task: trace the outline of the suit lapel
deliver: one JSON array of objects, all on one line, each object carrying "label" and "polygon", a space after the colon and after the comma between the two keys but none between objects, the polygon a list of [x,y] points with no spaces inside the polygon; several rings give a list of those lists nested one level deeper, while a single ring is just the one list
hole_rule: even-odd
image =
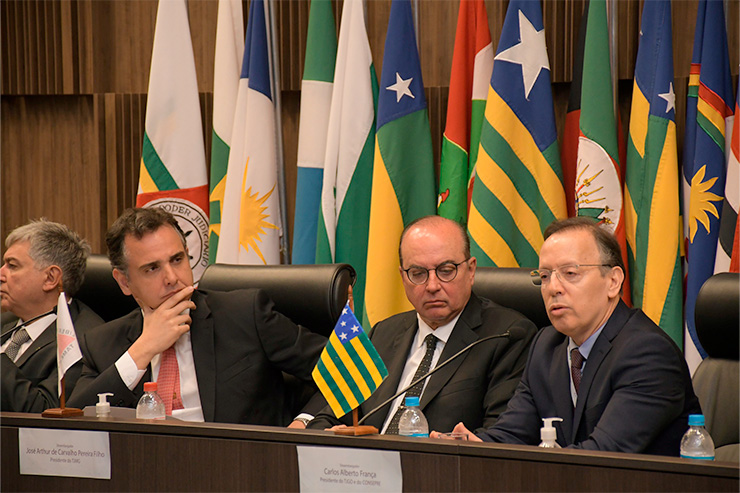
[{"label": "suit lapel", "polygon": [[[554,382],[552,392],[553,397],[556,410],[556,415],[563,418],[561,424],[564,437],[567,441],[573,432],[573,406],[570,387],[570,379],[567,356],[567,348],[569,340],[566,336],[562,343],[558,345],[553,353],[553,357],[550,368],[550,374],[549,381]],[[572,440],[568,444],[572,443]]]},{"label": "suit lapel", "polygon": [[597,372],[610,350],[612,346],[611,342],[621,329],[629,315],[629,310],[625,304],[620,301],[601,333],[595,342],[590,352],[584,368],[582,379],[579,388],[579,394],[576,407],[574,412],[572,440],[575,440],[589,395],[590,390]]},{"label": "suit lapel", "polygon": [[192,298],[197,308],[191,312],[192,323],[190,331],[192,348],[199,393],[205,421],[215,421],[215,408],[216,378],[214,324],[210,309],[207,304],[206,299],[200,292],[195,291]]},{"label": "suit lapel", "polygon": [[[472,294],[469,302],[454,327],[439,359],[436,366],[446,361],[469,344],[477,340],[478,336],[475,331],[481,324],[481,301]],[[436,373],[430,378],[423,392],[420,404],[422,410],[436,396],[452,377],[469,354],[463,354]]]},{"label": "suit lapel", "polygon": [[[394,338],[389,353],[393,355],[391,361],[385,364],[388,370],[388,376],[378,388],[362,406],[364,412],[370,411],[376,406],[390,397],[397,391],[401,376],[405,366],[409,351],[418,327],[418,323],[414,312],[413,320],[409,322],[405,329],[399,331]],[[380,410],[368,419],[368,424],[372,424],[380,429],[383,425],[388,414],[388,403],[384,410]]]},{"label": "suit lapel", "polygon": [[40,334],[15,362],[16,366],[20,367],[22,365],[37,351],[46,346],[55,342],[56,332],[56,321],[54,321]]}]

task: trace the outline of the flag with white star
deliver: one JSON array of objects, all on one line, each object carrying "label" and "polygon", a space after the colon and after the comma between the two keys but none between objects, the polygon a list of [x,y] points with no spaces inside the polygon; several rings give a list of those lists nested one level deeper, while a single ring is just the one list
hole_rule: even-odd
[{"label": "flag with white star", "polygon": [[429,120],[414,28],[411,2],[407,0],[393,0],[389,18],[379,90],[368,240],[367,263],[367,278],[365,290],[365,310],[363,321],[370,326],[395,314],[412,309],[405,295],[402,280],[398,273],[398,245],[403,228],[417,218],[436,213],[436,185]]},{"label": "flag with white star", "polygon": [[477,258],[479,265],[505,267],[536,267],[545,229],[552,221],[566,216],[565,202],[550,79],[550,74],[540,2],[512,0],[509,4],[494,62],[482,128],[468,223],[472,254]]},{"label": "flag with white star", "polygon": [[338,418],[356,408],[370,396],[388,374],[387,369],[364,330],[347,303],[344,309],[312,374],[314,380],[333,411]]},{"label": "flag with white star", "polygon": [[679,215],[678,173],[671,17],[670,0],[658,0],[644,3],[632,98],[625,182],[625,220],[632,302],[667,332],[680,347],[682,343],[682,285],[680,259],[680,225],[676,219]]}]

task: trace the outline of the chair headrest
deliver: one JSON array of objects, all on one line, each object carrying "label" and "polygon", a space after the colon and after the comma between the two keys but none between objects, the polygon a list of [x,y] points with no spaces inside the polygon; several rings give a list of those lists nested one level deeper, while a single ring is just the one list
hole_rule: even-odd
[{"label": "chair headrest", "polygon": [[138,306],[133,297],[124,295],[113,276],[111,266],[107,256],[99,254],[91,254],[87,260],[85,276],[83,283],[75,297],[84,303],[99,315],[106,322],[116,319],[129,313]]},{"label": "chair headrest", "polygon": [[700,343],[710,357],[734,360],[739,360],[740,326],[740,273],[720,273],[712,276],[704,283],[698,294],[695,307],[695,324]]},{"label": "chair headrest", "polygon": [[346,302],[348,287],[353,284],[356,276],[354,269],[348,264],[302,265],[279,265],[267,266],[212,264],[207,267],[200,280],[199,288],[206,290],[228,291],[246,288],[262,288],[274,302],[277,310],[298,324],[302,325],[319,334],[329,336]]},{"label": "chair headrest", "polygon": [[489,299],[499,304],[517,311],[527,317],[539,328],[551,325],[543,301],[540,288],[531,282],[530,269],[524,268],[510,268],[478,267],[476,270],[473,290],[477,296]]}]

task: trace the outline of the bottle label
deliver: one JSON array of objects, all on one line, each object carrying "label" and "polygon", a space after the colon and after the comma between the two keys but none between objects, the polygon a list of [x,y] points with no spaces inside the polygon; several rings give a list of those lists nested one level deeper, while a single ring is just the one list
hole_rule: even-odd
[{"label": "bottle label", "polygon": [[418,437],[423,437],[428,438],[430,434],[426,433],[410,433],[412,434],[403,435],[401,436]]},{"label": "bottle label", "polygon": [[713,456],[690,456],[681,454],[680,457],[683,458],[698,460],[713,460],[716,458]]}]

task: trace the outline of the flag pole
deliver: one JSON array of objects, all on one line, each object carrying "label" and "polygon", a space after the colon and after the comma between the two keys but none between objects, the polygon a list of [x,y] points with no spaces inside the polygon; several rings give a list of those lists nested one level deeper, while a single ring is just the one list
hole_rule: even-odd
[{"label": "flag pole", "polygon": [[[42,417],[53,418],[60,418],[77,417],[83,415],[83,410],[76,408],[69,408],[65,407],[66,400],[65,395],[65,375],[62,374],[61,382],[60,401],[60,407],[47,409],[42,412]],[[62,278],[60,280],[58,288],[60,296],[64,291]],[[58,333],[55,334],[57,350],[58,352]],[[59,310],[57,310],[57,324],[59,324],[59,319],[60,315]],[[58,356],[57,358],[57,370],[60,372]]]},{"label": "flag pole", "polygon": [[[379,431],[377,427],[368,425],[358,425],[358,407],[352,409],[352,419],[353,425],[349,427],[341,428],[334,430],[334,433],[338,435],[353,436],[362,436],[366,435],[379,434]],[[352,285],[348,285],[348,302],[351,310],[354,312],[354,302]]]}]

